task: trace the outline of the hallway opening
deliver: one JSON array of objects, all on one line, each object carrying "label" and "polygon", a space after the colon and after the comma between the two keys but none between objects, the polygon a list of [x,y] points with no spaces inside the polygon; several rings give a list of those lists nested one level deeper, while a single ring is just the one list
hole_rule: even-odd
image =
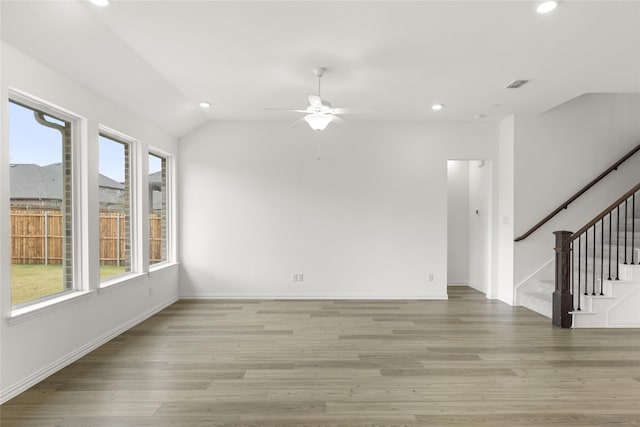
[{"label": "hallway opening", "polygon": [[449,160],[447,165],[448,181],[447,225],[447,280],[448,286],[462,285],[471,287],[485,294],[489,292],[491,273],[491,192],[492,185],[491,162],[486,160]]}]

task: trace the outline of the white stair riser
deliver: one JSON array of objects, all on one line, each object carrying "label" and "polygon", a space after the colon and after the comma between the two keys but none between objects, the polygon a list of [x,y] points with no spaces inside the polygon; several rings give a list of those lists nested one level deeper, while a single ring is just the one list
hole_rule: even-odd
[{"label": "white stair riser", "polygon": [[602,319],[597,314],[593,313],[578,313],[574,312],[573,316],[573,321],[572,328],[601,328]]},{"label": "white stair riser", "polygon": [[636,264],[637,265],[623,265],[625,264],[619,266],[620,279],[623,280],[635,282],[640,282],[640,265]]},{"label": "white stair riser", "polygon": [[[580,311],[573,312],[573,328],[636,327],[640,328],[640,281],[605,281],[603,290],[607,296],[580,296]],[[633,270],[629,274],[633,275],[640,274],[640,266],[628,266],[628,270]]]}]

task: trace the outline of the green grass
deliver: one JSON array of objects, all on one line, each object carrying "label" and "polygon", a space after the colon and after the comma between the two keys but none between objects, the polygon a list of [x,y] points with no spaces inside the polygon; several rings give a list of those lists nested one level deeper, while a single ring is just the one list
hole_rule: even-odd
[{"label": "green grass", "polygon": [[101,265],[100,268],[100,280],[105,279],[118,275],[125,273],[125,267],[121,266],[105,265]]},{"label": "green grass", "polygon": [[[61,265],[11,265],[11,292],[13,305],[29,301],[63,291],[63,271]],[[100,275],[101,279],[124,273],[124,267],[112,266],[100,266]]]}]

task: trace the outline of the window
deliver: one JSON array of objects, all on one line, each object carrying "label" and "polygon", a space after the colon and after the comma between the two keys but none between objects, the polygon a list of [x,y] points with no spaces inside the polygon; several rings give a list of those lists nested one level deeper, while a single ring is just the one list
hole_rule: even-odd
[{"label": "window", "polygon": [[132,244],[131,149],[131,144],[105,134],[99,134],[99,197],[100,203],[99,224],[100,254],[100,276],[101,280],[109,279],[132,271],[133,248]]},{"label": "window", "polygon": [[73,290],[74,251],[73,174],[72,119],[63,113],[41,106],[36,108],[20,96],[20,100],[9,100],[9,127],[11,247],[11,298],[13,307],[34,302]]},{"label": "window", "polygon": [[149,264],[151,265],[167,261],[167,159],[155,153],[149,153],[148,177],[149,193]]}]

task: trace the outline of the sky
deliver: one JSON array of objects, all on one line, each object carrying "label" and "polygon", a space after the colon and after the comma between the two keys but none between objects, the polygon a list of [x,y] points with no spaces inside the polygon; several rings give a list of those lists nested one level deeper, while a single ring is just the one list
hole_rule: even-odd
[{"label": "sky", "polygon": [[[32,110],[10,102],[9,107],[9,163],[14,164],[36,164],[43,166],[62,162],[62,139],[60,131],[43,126],[36,121]],[[100,136],[99,141],[99,173],[119,182],[124,182],[124,148],[121,144]],[[154,156],[149,156],[149,173],[154,173],[161,169],[160,159]]]}]

